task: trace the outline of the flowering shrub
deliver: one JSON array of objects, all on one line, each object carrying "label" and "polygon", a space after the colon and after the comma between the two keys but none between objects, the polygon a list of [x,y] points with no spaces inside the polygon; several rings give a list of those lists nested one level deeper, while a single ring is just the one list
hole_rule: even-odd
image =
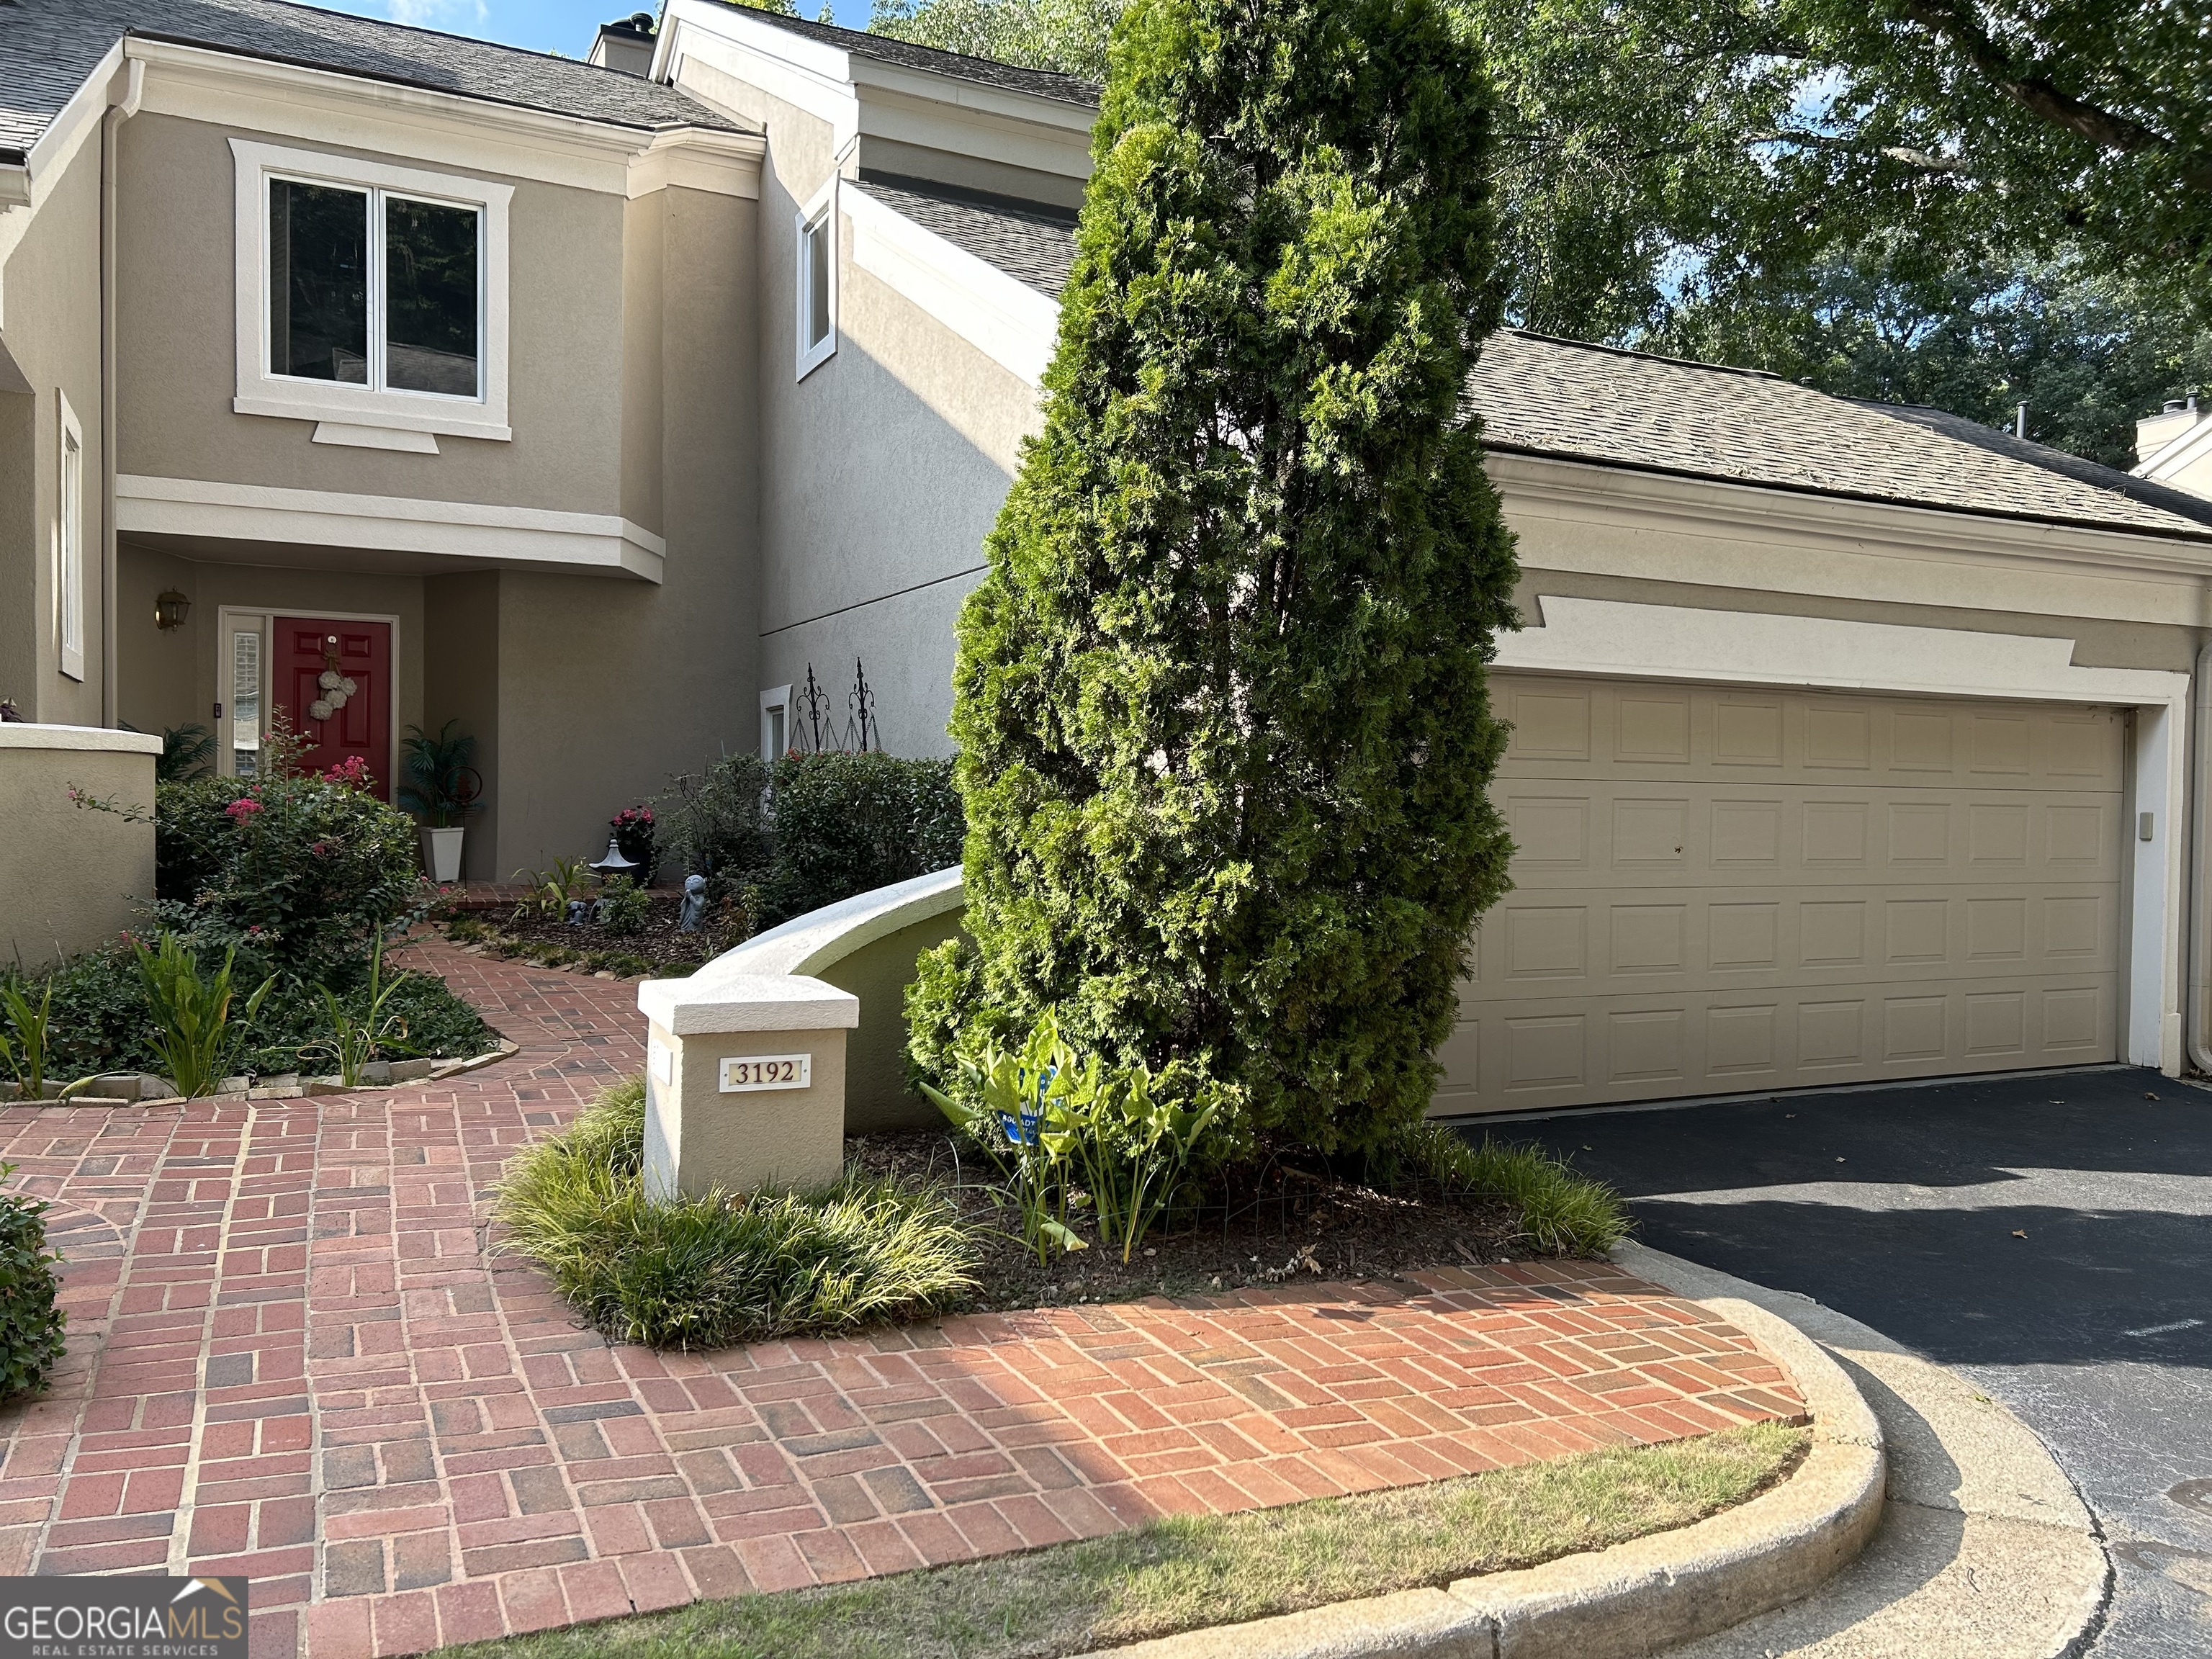
[{"label": "flowering shrub", "polygon": [[373,786],[374,781],[364,757],[356,755],[348,757],[322,775],[325,781],[366,791]]},{"label": "flowering shrub", "polygon": [[304,979],[349,980],[367,959],[375,938],[427,908],[428,892],[418,872],[415,828],[410,817],[366,792],[367,769],[356,758],[322,774],[250,780],[214,779],[161,785],[156,790],[156,918],[196,946],[240,949],[241,963]]}]

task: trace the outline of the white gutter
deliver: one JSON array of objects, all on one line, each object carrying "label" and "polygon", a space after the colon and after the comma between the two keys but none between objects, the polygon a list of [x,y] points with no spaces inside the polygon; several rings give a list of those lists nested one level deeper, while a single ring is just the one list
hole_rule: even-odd
[{"label": "white gutter", "polygon": [[2206,837],[2208,785],[2212,783],[2212,641],[2200,649],[2195,663],[2190,822],[2187,1000],[2184,1018],[2188,1060],[2199,1073],[2212,1076],[2212,1034],[2208,1034],[2208,999],[2212,999],[2212,913],[2208,913]]}]

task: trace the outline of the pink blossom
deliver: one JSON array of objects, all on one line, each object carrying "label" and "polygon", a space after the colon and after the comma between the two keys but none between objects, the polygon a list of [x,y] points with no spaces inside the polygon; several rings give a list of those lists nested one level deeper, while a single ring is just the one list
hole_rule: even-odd
[{"label": "pink blossom", "polygon": [[264,809],[262,803],[249,795],[237,798],[224,809],[226,813],[234,823],[242,824]]}]

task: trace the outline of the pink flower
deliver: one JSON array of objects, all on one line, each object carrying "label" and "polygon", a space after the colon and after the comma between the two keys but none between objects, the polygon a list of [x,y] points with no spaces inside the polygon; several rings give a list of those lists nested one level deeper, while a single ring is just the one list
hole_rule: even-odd
[{"label": "pink flower", "polygon": [[237,798],[224,809],[226,813],[235,823],[242,824],[264,809],[261,802],[249,795]]},{"label": "pink flower", "polygon": [[312,844],[311,852],[317,856],[323,856],[327,854],[328,849],[328,843],[325,841],[319,840]]},{"label": "pink flower", "polygon": [[364,757],[356,755],[349,757],[331,768],[324,775],[326,781],[350,787],[366,788],[373,780]]}]

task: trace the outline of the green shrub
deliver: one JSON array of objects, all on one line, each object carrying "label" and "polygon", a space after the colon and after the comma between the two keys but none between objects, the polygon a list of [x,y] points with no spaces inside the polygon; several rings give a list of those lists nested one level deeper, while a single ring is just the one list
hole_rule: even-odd
[{"label": "green shrub", "polygon": [[24,1098],[37,1099],[42,1095],[51,1048],[52,987],[49,981],[35,1002],[21,985],[0,981],[0,1018],[8,1029],[0,1029],[0,1063],[7,1066]]},{"label": "green shrub", "polygon": [[644,1085],[636,1080],[612,1089],[567,1131],[515,1157],[499,1186],[496,1213],[510,1232],[508,1245],[538,1262],[582,1317],[610,1339],[659,1347],[706,1348],[798,1334],[847,1331],[954,1307],[974,1288],[975,1244],[944,1197],[849,1177],[816,1193],[720,1194],[663,1202],[647,1199],[642,1184]]},{"label": "green shrub", "polygon": [[964,823],[949,760],[828,751],[788,753],[769,769],[751,755],[727,757],[699,775],[678,778],[659,817],[665,845],[684,872],[707,875],[711,903],[743,917],[749,927],[764,927],[866,891],[950,866],[959,861]]},{"label": "green shrub", "polygon": [[1514,626],[1512,548],[1460,396],[1477,344],[1495,324],[1487,88],[1468,22],[1442,0],[1291,0],[1258,9],[1221,0],[1137,0],[1117,32],[1042,416],[987,546],[988,569],[960,616],[952,730],[967,818],[965,925],[977,948],[933,952],[908,1005],[915,1058],[940,1077],[972,1035],[1024,1031],[1048,1009],[1115,1063],[1196,1064],[1235,1091],[1243,1118],[1326,1151],[1376,1148],[1427,1107],[1477,916],[1504,890],[1510,842],[1485,791],[1504,738],[1488,712],[1485,673],[1497,630]]},{"label": "green shrub", "polygon": [[[61,1259],[47,1249],[44,1218],[51,1206],[16,1192],[0,1193],[0,1398],[40,1390],[65,1352],[66,1315],[58,1305],[58,1285],[52,1269]],[[0,1182],[14,1175],[15,1164],[0,1164]]]},{"label": "green shrub", "polygon": [[595,907],[595,919],[609,934],[622,936],[632,935],[641,930],[650,918],[652,905],[651,894],[627,876],[617,876],[605,882]]},{"label": "green shrub", "polygon": [[310,775],[254,780],[210,779],[156,787],[156,921],[203,950],[236,946],[248,971],[274,971],[306,980],[352,980],[366,963],[372,942],[424,914],[435,894],[420,873],[416,827],[408,816],[345,782]]},{"label": "green shrub", "polygon": [[[68,960],[45,975],[27,980],[0,973],[0,985],[16,986],[35,999],[52,990],[48,1077],[78,1078],[106,1072],[136,1071],[166,1074],[152,1042],[153,1028],[144,987],[128,939]],[[280,977],[252,1018],[237,1022],[242,1045],[228,1063],[241,1072],[263,1077],[300,1070],[305,1051],[330,1035],[330,1015],[318,991],[311,985]],[[459,1059],[487,1052],[497,1040],[479,1013],[434,975],[410,975],[391,994],[385,1011],[404,1021],[410,1047],[427,1056]],[[331,984],[352,1017],[368,1018],[365,962]]]},{"label": "green shrub", "polygon": [[762,926],[766,927],[860,893],[949,867],[959,861],[964,825],[950,760],[902,757],[871,751],[787,754],[773,771],[773,859],[760,878]]},{"label": "green shrub", "polygon": [[769,861],[771,841],[763,805],[769,769],[758,755],[745,753],[725,757],[698,774],[673,778],[671,793],[660,801],[659,842],[665,854],[672,859],[680,875],[700,874],[708,878],[710,896],[718,902],[734,895],[739,886],[756,878]]},{"label": "green shrub", "polygon": [[1598,1258],[1630,1236],[1633,1225],[1618,1194],[1605,1183],[1581,1175],[1535,1145],[1497,1142],[1487,1136],[1477,1146],[1442,1125],[1424,1121],[1403,1132],[1389,1146],[1388,1161],[1404,1171],[1439,1182],[1449,1190],[1510,1205],[1521,1212],[1521,1234],[1544,1253]]}]

